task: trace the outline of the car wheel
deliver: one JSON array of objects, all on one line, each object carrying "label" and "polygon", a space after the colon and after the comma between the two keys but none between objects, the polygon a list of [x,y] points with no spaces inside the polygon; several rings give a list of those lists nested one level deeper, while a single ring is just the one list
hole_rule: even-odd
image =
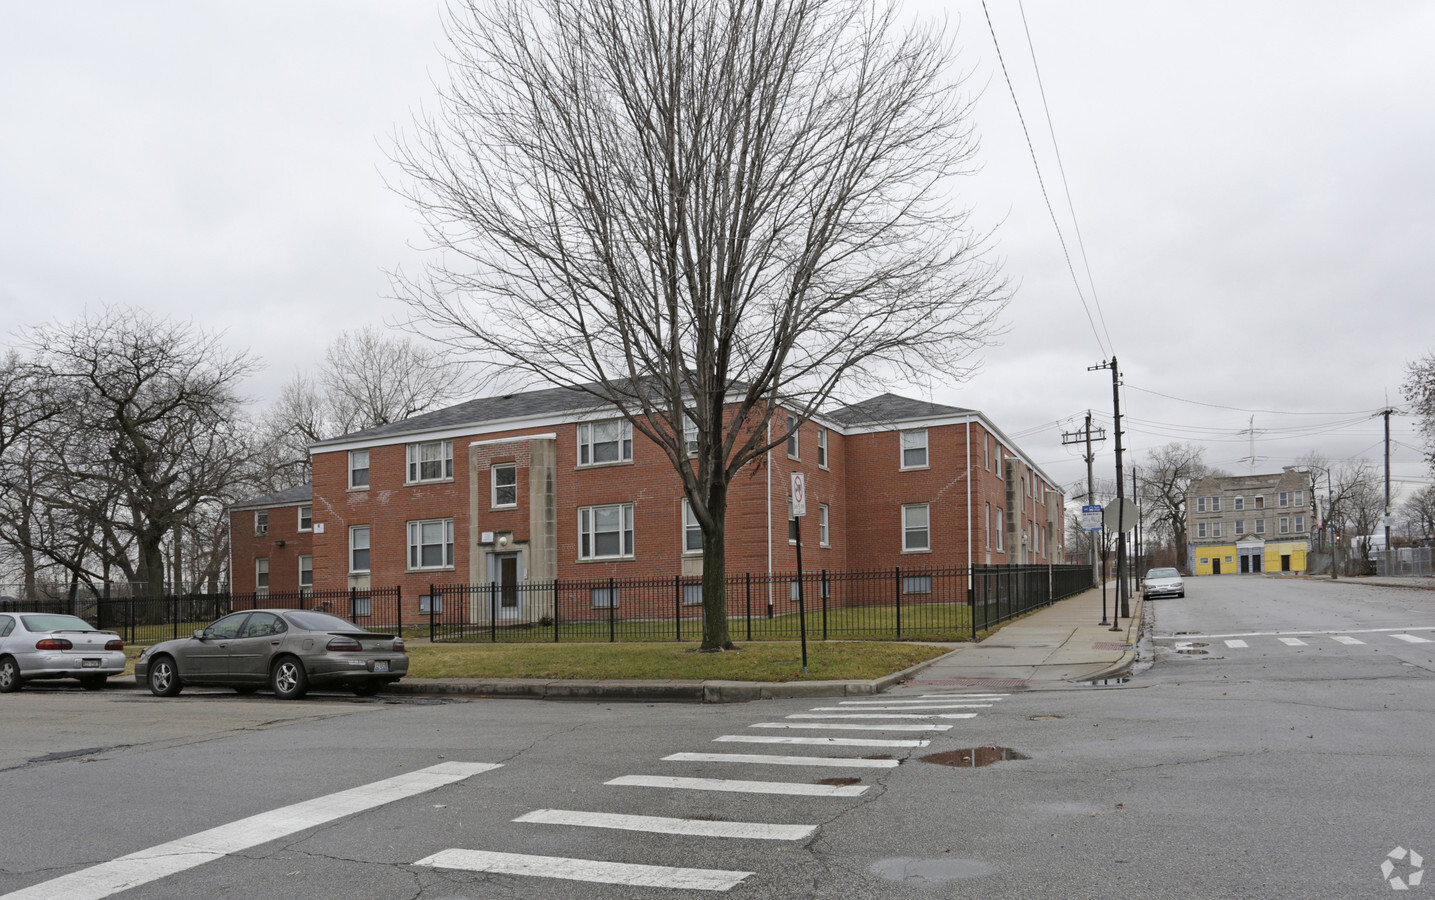
[{"label": "car wheel", "polygon": [[95,691],[103,689],[106,686],[107,676],[90,676],[79,679],[82,688],[89,691]]},{"label": "car wheel", "polygon": [[276,663],[271,674],[271,686],[277,698],[283,700],[300,699],[308,690],[307,677],[301,662],[293,656],[284,656]]},{"label": "car wheel", "polygon": [[168,656],[160,656],[149,663],[147,679],[152,695],[163,697],[172,697],[179,694],[183,686],[173,659]]},{"label": "car wheel", "polygon": [[353,687],[352,690],[354,694],[360,697],[370,697],[376,695],[382,688],[383,684],[361,684]]},{"label": "car wheel", "polygon": [[12,657],[4,657],[0,662],[0,692],[8,693],[18,691],[22,685],[18,666]]}]

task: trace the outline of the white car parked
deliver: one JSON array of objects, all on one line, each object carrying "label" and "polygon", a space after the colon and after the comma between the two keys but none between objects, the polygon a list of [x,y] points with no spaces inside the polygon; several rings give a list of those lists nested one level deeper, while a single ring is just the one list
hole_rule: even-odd
[{"label": "white car parked", "polygon": [[123,674],[126,664],[123,643],[115,632],[98,630],[83,620],[73,615],[30,612],[0,612],[0,692],[17,692],[26,681],[37,679],[76,678],[87,691],[103,688],[108,677]]},{"label": "white car parked", "polygon": [[1183,579],[1178,570],[1174,568],[1156,568],[1148,571],[1142,582],[1143,598],[1149,599],[1159,596],[1174,596],[1180,598],[1185,596]]}]

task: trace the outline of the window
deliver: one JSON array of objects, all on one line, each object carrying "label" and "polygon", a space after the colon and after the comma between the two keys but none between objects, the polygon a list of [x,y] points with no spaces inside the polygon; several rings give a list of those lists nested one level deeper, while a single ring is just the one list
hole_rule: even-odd
[{"label": "window", "polygon": [[632,426],[628,420],[613,419],[599,422],[583,423],[578,426],[578,437],[579,447],[578,464],[582,466],[632,461]]},{"label": "window", "polygon": [[1207,499],[1204,497],[1197,497],[1197,512],[1206,512],[1207,508]]},{"label": "window", "polygon": [[255,535],[264,535],[268,533],[268,510],[257,510],[255,513],[255,520],[254,531]]},{"label": "window", "polygon": [[591,605],[595,608],[617,608],[619,597],[618,598],[619,589],[615,586],[609,586],[591,588]]},{"label": "window", "polygon": [[1303,507],[1305,502],[1304,499],[1304,490],[1295,490],[1292,495],[1292,507]]},{"label": "window", "polygon": [[1256,509],[1264,509],[1264,499],[1263,495],[1256,495],[1254,498],[1255,503],[1254,504]]},{"label": "window", "polygon": [[828,468],[828,430],[822,426],[818,426],[817,435],[817,462],[820,468],[824,469]]},{"label": "window", "polygon": [[985,548],[989,550],[992,548],[992,508],[989,502],[985,504]]},{"label": "window", "polygon": [[688,501],[684,499],[682,503],[683,521],[683,552],[688,554],[701,553],[703,549],[703,539],[701,527]]},{"label": "window", "polygon": [[1301,533],[1305,531],[1305,525],[1304,516],[1302,515],[1294,517],[1294,532]]},{"label": "window", "polygon": [[1211,536],[1214,538],[1218,538],[1222,537],[1222,522],[1214,522],[1211,527]]},{"label": "window", "polygon": [[1213,496],[1211,499],[1210,510],[1213,512],[1221,512],[1221,496]]},{"label": "window", "polygon": [[452,519],[436,519],[432,520],[410,521],[408,525],[408,569],[435,569],[452,567],[454,563],[454,531]]},{"label": "window", "polygon": [[439,440],[410,444],[406,446],[407,466],[407,483],[416,483],[452,479],[453,473],[452,440]]},{"label": "window", "polygon": [[788,533],[788,539],[790,544],[796,544],[799,534],[799,523],[794,513],[794,507],[791,498],[788,498],[787,503]]},{"label": "window", "polygon": [[287,631],[287,627],[282,619],[270,613],[264,612],[254,612],[249,617],[238,634],[237,638],[245,638],[268,637],[272,635],[282,634]]},{"label": "window", "polygon": [[298,557],[298,586],[301,591],[312,589],[313,583],[313,559],[312,555],[302,555]]},{"label": "window", "polygon": [[1027,505],[1026,500],[1029,495],[1029,491],[1027,485],[1027,479],[1024,474],[1021,479],[1022,493],[1021,513],[1025,513],[1027,509]]},{"label": "window", "polygon": [[499,508],[515,507],[517,503],[517,466],[513,463],[491,466],[492,508]]},{"label": "window", "polygon": [[298,531],[303,532],[308,532],[312,531],[312,504],[298,507]]},{"label": "window", "polygon": [[349,531],[350,565],[350,573],[365,573],[370,571],[370,526],[352,526]]},{"label": "window", "polygon": [[1234,534],[1238,537],[1245,532],[1245,524],[1244,520],[1239,520],[1235,520]]},{"label": "window", "polygon": [[694,606],[702,604],[702,583],[684,583],[683,588],[682,604],[686,606]]},{"label": "window", "polygon": [[695,457],[698,453],[698,428],[696,423],[685,415],[683,423],[684,427],[684,440],[686,452],[689,457]]},{"label": "window", "polygon": [[820,546],[825,547],[830,546],[829,518],[829,506],[826,504],[819,504],[819,526],[818,533]]},{"label": "window", "polygon": [[900,432],[901,460],[900,469],[907,469],[926,468],[928,464],[928,433],[925,429]]},{"label": "window", "polygon": [[995,508],[996,521],[995,533],[996,537],[996,550],[1000,552],[1004,552],[1004,511],[1000,508]]},{"label": "window", "polygon": [[794,459],[799,459],[799,443],[798,424],[797,417],[789,414],[787,417],[787,456]]},{"label": "window", "polygon": [[1256,534],[1265,534],[1265,519],[1255,519],[1255,526],[1254,530]]},{"label": "window", "polygon": [[1281,508],[1285,508],[1289,506],[1289,493],[1283,491],[1278,493],[1278,506]]},{"label": "window", "polygon": [[580,560],[628,557],[633,556],[633,504],[616,504],[604,506],[583,507],[579,508]]},{"label": "window", "polygon": [[930,551],[929,504],[918,504],[902,505],[903,529],[903,552]]},{"label": "window", "polygon": [[931,576],[904,576],[902,580],[903,583],[902,590],[904,594],[930,594],[932,591],[932,580]]},{"label": "window", "polygon": [[1202,522],[1197,524],[1197,538],[1207,538],[1207,523]]},{"label": "window", "polygon": [[1199,560],[1200,564],[1207,565],[1211,562],[1209,557],[1201,557]]},{"label": "window", "polygon": [[268,558],[258,558],[255,560],[256,568],[256,576],[255,581],[256,593],[267,593],[269,588],[269,562]]},{"label": "window", "polygon": [[419,607],[420,613],[437,615],[442,614],[443,610],[442,595],[419,595]]},{"label": "window", "polygon": [[349,474],[348,484],[351,489],[368,487],[370,483],[370,462],[368,450],[356,450],[349,452],[348,458]]},{"label": "window", "polygon": [[1278,520],[1278,533],[1283,534],[1288,534],[1289,530],[1290,520],[1288,516],[1281,516]]},{"label": "window", "polygon": [[1239,496],[1234,498],[1233,503],[1233,509],[1236,511],[1240,511],[1244,510],[1244,497]]}]

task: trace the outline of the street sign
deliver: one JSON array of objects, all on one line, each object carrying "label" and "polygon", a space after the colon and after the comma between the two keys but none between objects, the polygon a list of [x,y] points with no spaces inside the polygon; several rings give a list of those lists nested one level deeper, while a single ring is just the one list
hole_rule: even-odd
[{"label": "street sign", "polygon": [[[1128,499],[1123,499],[1119,506],[1114,504],[1104,509],[1102,516],[1107,530],[1114,532],[1118,531],[1125,532],[1131,531],[1135,527],[1139,513],[1135,503]],[[1120,522],[1118,526],[1118,509],[1120,513]]]},{"label": "street sign", "polygon": [[1102,507],[1100,504],[1082,505],[1081,516],[1081,525],[1083,530],[1089,532],[1101,530],[1102,526],[1101,516],[1102,512]]},{"label": "street sign", "polygon": [[805,475],[801,472],[792,472],[791,477],[791,495],[794,517],[805,517],[806,506],[805,493]]}]

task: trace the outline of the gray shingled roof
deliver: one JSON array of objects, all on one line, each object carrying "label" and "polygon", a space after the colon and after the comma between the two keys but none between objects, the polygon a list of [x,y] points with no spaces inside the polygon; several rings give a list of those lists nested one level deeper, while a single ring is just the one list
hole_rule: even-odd
[{"label": "gray shingled roof", "polygon": [[829,414],[830,418],[844,425],[890,424],[905,421],[970,414],[973,410],[942,405],[903,397],[889,393],[885,393],[873,398],[838,409]]},{"label": "gray shingled roof", "polygon": [[257,508],[301,503],[312,501],[312,485],[306,484],[285,489],[278,492],[231,504],[230,509]]}]

